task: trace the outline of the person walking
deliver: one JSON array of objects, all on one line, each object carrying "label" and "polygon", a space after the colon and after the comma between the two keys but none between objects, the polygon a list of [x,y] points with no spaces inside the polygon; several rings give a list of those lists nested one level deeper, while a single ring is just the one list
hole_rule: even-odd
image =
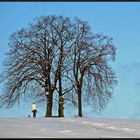
[{"label": "person walking", "polygon": [[37,109],[37,105],[34,103],[33,102],[32,107],[33,118],[36,118]]}]

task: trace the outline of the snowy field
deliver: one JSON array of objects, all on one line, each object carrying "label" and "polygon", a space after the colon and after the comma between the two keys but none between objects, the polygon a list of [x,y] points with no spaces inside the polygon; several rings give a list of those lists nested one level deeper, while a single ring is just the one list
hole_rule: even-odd
[{"label": "snowy field", "polygon": [[43,118],[39,117],[41,118],[0,118],[0,138],[140,138],[140,120],[134,120],[116,119],[86,118]]}]

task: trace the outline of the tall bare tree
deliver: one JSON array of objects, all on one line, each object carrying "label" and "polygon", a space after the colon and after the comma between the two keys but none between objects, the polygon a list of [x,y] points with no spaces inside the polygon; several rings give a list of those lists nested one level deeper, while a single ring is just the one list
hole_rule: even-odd
[{"label": "tall bare tree", "polygon": [[5,85],[4,94],[0,96],[0,102],[1,106],[12,107],[15,103],[19,102],[22,97],[26,98],[33,97],[36,101],[40,102],[44,101],[46,104],[46,109],[45,116],[48,117],[52,116],[53,102],[53,95],[58,93],[58,117],[64,117],[64,100],[68,100],[76,103],[75,99],[75,95],[79,96],[78,97],[78,116],[82,117],[82,97],[90,98],[90,101],[93,100],[96,105],[102,108],[105,104],[108,99],[111,98],[112,93],[111,91],[116,81],[115,73],[114,73],[109,65],[109,61],[114,59],[116,50],[112,42],[111,38],[103,35],[97,34],[93,34],[89,25],[88,22],[82,20],[78,18],[71,20],[67,17],[50,15],[52,16],[42,16],[38,18],[26,28],[22,28],[21,30],[17,31],[11,35],[9,43],[10,49],[9,53],[7,53],[7,57],[5,63],[6,70],[2,73],[1,80]]},{"label": "tall bare tree", "polygon": [[63,89],[62,84],[63,86],[62,79],[63,77],[68,71],[67,67],[68,63],[66,62],[68,58],[71,48],[73,45],[73,40],[74,36],[71,30],[72,26],[72,24],[69,18],[66,18],[62,16],[58,17],[60,18],[56,18],[55,22],[51,23],[51,25],[50,25],[55,32],[57,40],[56,41],[58,49],[58,52],[59,54],[57,58],[57,71],[58,85],[57,90],[59,95],[58,104],[59,108],[58,113],[59,117],[64,117],[64,102],[63,95],[69,91],[67,91],[63,92]]},{"label": "tall bare tree", "polygon": [[5,77],[4,75],[3,80],[5,80],[5,91],[3,95],[1,97],[1,104],[4,105],[4,104],[8,107],[10,107],[19,100],[21,96],[30,94],[31,90],[27,90],[31,85],[35,85],[32,87],[37,88],[42,87],[44,90],[44,94],[37,93],[36,97],[37,96],[41,96],[46,98],[47,102],[46,116],[50,116],[52,115],[53,95],[54,90],[55,92],[57,82],[58,72],[57,68],[51,66],[55,63],[56,64],[58,53],[59,48],[55,46],[57,46],[57,39],[58,39],[54,29],[53,29],[51,25],[54,21],[57,18],[54,16],[50,16],[44,17],[44,16],[37,19],[37,22],[30,24],[29,28],[25,29],[22,29],[12,34],[10,40],[10,52],[8,53],[8,57],[6,62],[5,65],[7,69],[5,72]]},{"label": "tall bare tree", "polygon": [[[114,46],[110,37],[100,34],[93,34],[91,33],[91,29],[88,23],[77,18],[76,17],[75,24],[75,34],[76,38],[74,47],[73,48],[73,67],[72,65],[73,71],[73,79],[75,80],[72,80],[74,84],[75,90],[77,94],[78,98],[78,116],[82,117],[82,92],[86,92],[86,98],[89,98],[89,95],[92,99],[92,102],[96,103],[100,109],[104,107],[109,98],[111,98],[113,86],[117,83],[116,77],[114,73],[109,65],[109,60],[115,60],[116,49]],[[88,82],[88,86],[87,83],[85,86],[86,81]]]},{"label": "tall bare tree", "polygon": [[[20,96],[25,96],[29,95],[31,97],[36,97],[36,100],[41,102],[46,100],[47,106],[45,116],[48,117],[52,116],[53,99],[53,95],[56,89],[59,95],[59,116],[62,117],[64,116],[63,109],[63,96],[67,91],[63,93],[62,88],[62,77],[63,73],[67,71],[64,62],[69,51],[72,46],[73,42],[71,41],[73,38],[73,34],[71,31],[72,24],[69,18],[61,16],[55,16],[43,16],[35,19],[35,23],[31,23],[28,28],[24,29],[24,28],[12,34],[10,40],[9,44],[11,48],[6,62],[5,61],[5,65],[7,69],[4,73],[4,75],[1,79],[5,81],[5,91],[3,95],[1,95],[1,106],[5,105],[8,107],[12,107],[20,98]],[[44,90],[38,91],[39,88]],[[33,88],[29,90],[32,85]],[[36,93],[34,92],[36,88]]]}]

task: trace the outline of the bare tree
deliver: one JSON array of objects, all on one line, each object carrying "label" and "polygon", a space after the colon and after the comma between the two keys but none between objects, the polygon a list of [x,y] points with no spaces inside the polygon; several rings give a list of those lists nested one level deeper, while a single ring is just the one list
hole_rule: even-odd
[{"label": "bare tree", "polygon": [[52,23],[51,26],[55,32],[55,33],[57,36],[58,40],[56,41],[58,49],[58,52],[59,54],[57,58],[57,73],[58,85],[57,90],[59,95],[58,104],[59,107],[58,112],[59,117],[64,117],[64,101],[63,96],[66,92],[67,94],[69,90],[67,91],[65,90],[64,92],[62,85],[62,78],[64,77],[65,73],[68,73],[68,71],[67,67],[68,63],[66,63],[67,59],[68,59],[68,55],[70,51],[72,46],[73,46],[73,41],[72,41],[74,37],[72,31],[71,33],[72,24],[69,18],[66,18],[62,16],[58,17],[60,18],[56,18],[56,22]]},{"label": "bare tree", "polygon": [[[75,44],[73,48],[73,77],[74,81],[73,82],[75,86],[75,90],[78,96],[78,116],[82,117],[82,96],[82,92],[86,92],[86,98],[92,98],[92,102],[96,103],[96,105],[98,104],[99,109],[103,108],[108,100],[110,98],[111,98],[113,86],[117,83],[115,75],[108,63],[109,60],[114,60],[115,58],[115,53],[116,49],[115,48],[110,37],[100,34],[95,34],[95,35],[91,33],[91,29],[88,23],[79,19],[76,19],[75,25],[75,29],[76,33],[75,32],[76,37]],[[85,85],[86,81],[88,82],[88,85]]]},{"label": "bare tree", "polygon": [[[9,44],[11,48],[5,63],[7,70],[3,74],[2,81],[4,81],[6,86],[5,85],[5,90],[3,95],[1,95],[1,106],[6,105],[7,107],[11,107],[19,100],[21,96],[35,97],[38,102],[45,101],[47,104],[45,116],[48,117],[52,116],[53,100],[53,94],[57,92],[54,91],[57,90],[59,95],[59,116],[62,117],[64,116],[63,109],[63,95],[69,91],[69,90],[62,92],[62,76],[65,70],[67,72],[64,62],[69,51],[72,46],[73,35],[71,32],[71,27],[72,25],[69,18],[61,16],[40,16],[42,17],[36,18],[35,23],[31,23],[28,28],[24,29],[24,28],[12,34],[10,40]],[[40,91],[36,90],[40,88]],[[32,89],[30,88],[32,85]]]},{"label": "bare tree", "polygon": [[53,95],[58,93],[58,117],[64,117],[64,100],[70,101],[76,104],[75,95],[79,96],[78,97],[78,116],[82,117],[82,98],[90,99],[90,102],[95,101],[93,102],[102,109],[112,94],[111,90],[116,82],[115,74],[112,70],[108,63],[110,60],[114,60],[116,50],[112,42],[112,39],[106,36],[99,34],[93,34],[89,25],[88,22],[82,20],[77,18],[71,20],[67,17],[50,15],[52,16],[42,16],[38,18],[26,28],[22,28],[21,30],[17,31],[11,35],[9,43],[10,49],[6,59],[5,64],[6,70],[2,73],[1,80],[5,85],[4,94],[0,96],[0,102],[1,106],[12,107],[15,103],[20,102],[20,98],[33,98],[40,103],[45,102],[46,104],[46,108],[45,117],[52,117],[53,101]]},{"label": "bare tree", "polygon": [[33,90],[28,90],[31,85],[35,88],[37,88],[42,87],[44,90],[44,94],[37,93],[36,97],[37,96],[45,97],[47,101],[47,105],[46,114],[45,116],[50,116],[52,115],[52,111],[53,93],[56,88],[57,80],[57,68],[55,73],[53,68],[52,67],[53,63],[57,61],[55,57],[57,56],[58,48],[56,44],[56,40],[57,40],[55,32],[50,25],[54,22],[55,16],[50,16],[44,17],[45,16],[42,17],[37,19],[37,22],[33,24],[30,24],[29,28],[25,29],[22,29],[12,34],[10,40],[10,52],[8,53],[8,57],[6,62],[5,65],[7,69],[4,73],[3,81],[4,79],[5,81],[5,91],[3,95],[1,97],[1,103],[2,107],[4,104],[8,107],[10,107],[19,100],[21,96],[30,94]]}]

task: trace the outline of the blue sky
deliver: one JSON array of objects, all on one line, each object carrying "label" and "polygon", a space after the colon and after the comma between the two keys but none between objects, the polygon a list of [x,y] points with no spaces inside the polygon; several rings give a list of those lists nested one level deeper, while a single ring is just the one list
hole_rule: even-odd
[{"label": "blue sky", "polygon": [[[0,19],[1,17],[0,26],[0,72],[4,71],[2,63],[5,58],[5,53],[8,52],[9,47],[8,46],[9,35],[17,30],[27,26],[29,22],[32,22],[34,18],[43,15],[51,15],[51,14],[68,16],[72,18],[76,16],[88,21],[91,26],[94,33],[102,33],[112,37],[114,40],[114,44],[117,48],[116,61],[112,65],[112,67],[116,73],[118,80],[118,85],[114,89],[114,93],[113,97],[105,109],[100,115],[93,113],[92,115],[93,117],[116,118],[136,119],[140,119],[140,56],[140,2],[0,2]],[[9,110],[0,109],[0,117],[6,117],[10,116],[15,117],[21,117],[26,116],[31,113],[31,102],[27,103],[23,103],[19,106],[16,106]],[[44,106],[40,106],[39,109],[38,116],[43,116]],[[68,111],[67,114],[71,114]],[[2,92],[1,88],[0,92]]]}]

